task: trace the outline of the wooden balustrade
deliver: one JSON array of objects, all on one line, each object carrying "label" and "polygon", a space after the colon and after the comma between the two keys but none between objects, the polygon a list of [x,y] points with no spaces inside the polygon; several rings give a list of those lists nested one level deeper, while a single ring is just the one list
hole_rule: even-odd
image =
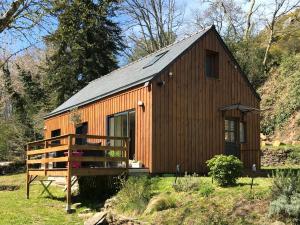
[{"label": "wooden balustrade", "polygon": [[[38,176],[65,176],[67,180],[67,210],[70,206],[71,186],[71,176],[87,176],[110,175],[118,175],[124,172],[128,172],[129,164],[129,149],[130,139],[127,137],[112,137],[108,136],[86,135],[69,134],[60,136],[28,143],[27,146],[27,198],[29,198],[29,184]],[[110,156],[110,152],[114,152],[114,155]],[[83,143],[77,143],[81,141]]]}]

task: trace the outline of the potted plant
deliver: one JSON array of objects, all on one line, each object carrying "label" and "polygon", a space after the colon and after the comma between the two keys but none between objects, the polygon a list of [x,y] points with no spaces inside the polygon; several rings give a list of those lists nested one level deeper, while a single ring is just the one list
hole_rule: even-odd
[{"label": "potted plant", "polygon": [[82,122],[81,118],[81,114],[78,110],[78,108],[73,108],[70,112],[70,121],[74,126],[75,128],[79,126]]}]

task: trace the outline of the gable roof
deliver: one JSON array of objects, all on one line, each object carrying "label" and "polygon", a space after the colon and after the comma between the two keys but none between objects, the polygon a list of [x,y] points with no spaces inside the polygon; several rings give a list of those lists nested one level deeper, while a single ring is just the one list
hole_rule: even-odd
[{"label": "gable roof", "polygon": [[[208,28],[200,31],[184,39],[174,43],[144,57],[125,66],[115,70],[108,74],[90,82],[89,84],[74,95],[47,115],[44,118],[48,118],[72,109],[72,108],[82,106],[95,101],[119,92],[144,83],[151,80],[159,73],[163,70],[178,57],[182,54],[199,39],[205,35],[210,30],[215,30],[214,25]],[[248,83],[253,88],[245,75],[244,75]],[[256,95],[258,96],[254,89],[253,89]]]}]

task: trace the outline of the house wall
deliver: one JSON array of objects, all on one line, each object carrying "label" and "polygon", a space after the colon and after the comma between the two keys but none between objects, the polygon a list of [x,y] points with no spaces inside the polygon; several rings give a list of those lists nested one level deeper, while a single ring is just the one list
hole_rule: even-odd
[{"label": "house wall", "polygon": [[[120,112],[126,111],[131,109],[135,109],[136,124],[135,148],[135,155],[136,159],[142,161],[145,167],[148,167],[151,171],[151,150],[152,144],[151,140],[152,136],[151,130],[152,122],[151,116],[152,112],[152,103],[151,86],[147,87],[138,87],[127,91],[98,101],[79,108],[78,111],[81,115],[82,122],[88,122],[88,134],[97,135],[107,135],[106,131],[107,125],[107,116]],[[61,135],[71,133],[75,133],[74,125],[70,121],[70,114],[68,112],[63,114],[49,118],[45,120],[45,138],[51,138],[51,130],[61,129]],[[139,100],[144,102],[144,108],[137,105]]]},{"label": "house wall", "polygon": [[[237,103],[259,108],[259,101],[255,96],[241,75],[217,38],[215,31],[211,30],[201,39],[166,69],[159,78],[165,81],[165,85],[160,87],[153,82],[153,118],[152,122],[153,132],[153,150],[152,155],[153,165],[153,172],[158,173],[175,172],[176,164],[181,164],[182,171],[197,172],[205,172],[207,169],[205,165],[206,160],[210,159],[213,155],[224,153],[225,144],[224,137],[224,117],[218,109],[222,106]],[[244,118],[247,128],[247,142],[241,145],[242,159],[246,167],[250,167],[254,163],[260,166],[260,158],[258,152],[260,148],[259,137],[259,115],[254,113],[249,113]],[[204,72],[204,63],[205,49],[207,49],[219,52],[219,79],[214,79],[206,78]],[[236,110],[231,112],[226,112],[225,116],[230,116],[241,117],[240,113]],[[169,77],[169,72],[173,73],[173,77]]]}]

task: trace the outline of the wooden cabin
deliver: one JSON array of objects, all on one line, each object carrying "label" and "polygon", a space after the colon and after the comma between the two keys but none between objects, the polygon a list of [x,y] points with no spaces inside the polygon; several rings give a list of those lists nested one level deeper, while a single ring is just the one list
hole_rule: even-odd
[{"label": "wooden cabin", "polygon": [[[131,137],[128,158],[137,160],[151,173],[174,173],[178,164],[182,171],[202,173],[207,171],[205,161],[218,154],[230,154],[235,155],[243,161],[245,166],[250,168],[253,164],[260,165],[260,118],[259,114],[260,98],[254,89],[213,25],[207,29],[194,34],[143,58],[118,69],[100,78],[93,81],[45,117],[45,138],[52,138],[69,134],[109,136],[114,137]],[[81,122],[75,126],[71,121],[75,111]]]}]

